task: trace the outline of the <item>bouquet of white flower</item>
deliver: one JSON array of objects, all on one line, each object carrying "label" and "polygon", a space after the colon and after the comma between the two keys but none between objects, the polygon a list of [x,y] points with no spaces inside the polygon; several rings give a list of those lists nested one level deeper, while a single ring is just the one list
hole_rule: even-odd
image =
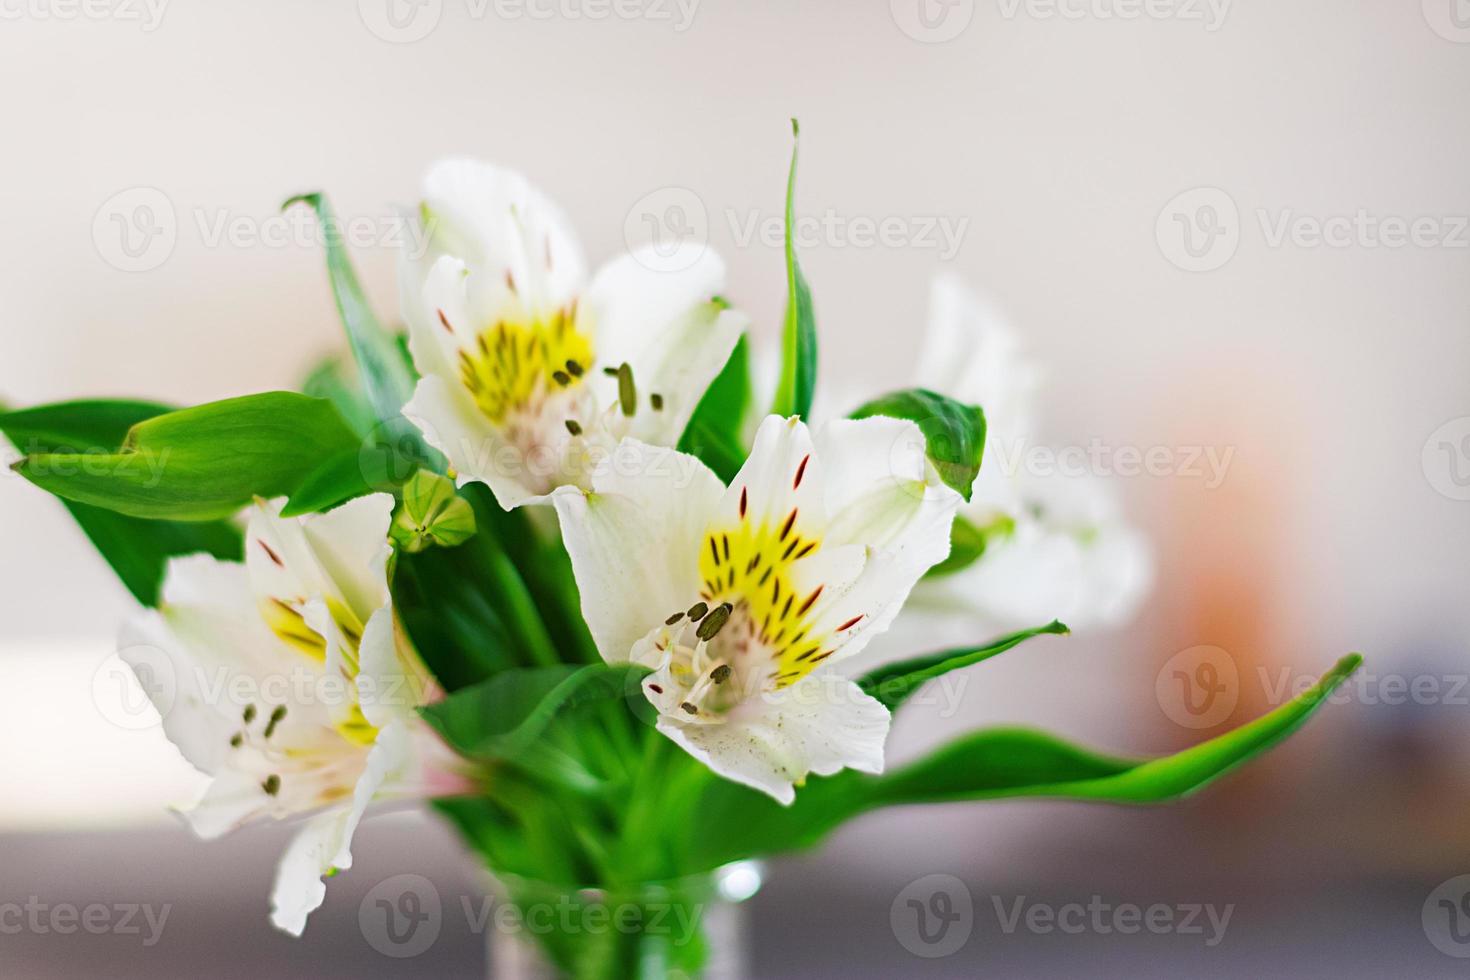
[{"label": "bouquet of white flower", "polygon": [[[280,867],[270,914],[278,927],[300,935],[330,876],[350,866],[353,829],[377,801],[430,799],[517,902],[553,893],[586,910],[620,896],[699,909],[713,876],[733,862],[811,845],[847,819],[886,805],[1033,796],[1145,804],[1192,792],[1292,732],[1359,663],[1348,656],[1306,693],[1248,725],[1173,756],[1145,760],[1099,755],[1030,729],[978,730],[888,773],[883,752],[891,716],[924,682],[987,660],[1039,634],[1066,634],[1058,615],[1099,622],[1123,616],[1147,584],[1147,555],[1113,512],[1084,490],[1031,485],[993,464],[981,401],[1009,436],[1026,432],[1031,370],[1016,358],[1014,339],[959,285],[939,284],[922,386],[869,399],[810,429],[818,348],[811,295],[787,234],[788,303],[773,398],[756,406],[745,318],[728,299],[723,263],[703,246],[634,251],[589,274],[562,212],[518,173],[458,159],[431,168],[413,218],[427,249],[402,256],[399,279],[407,342],[381,327],[360,289],[327,201],[307,194],[328,237],[327,267],[356,370],[332,362],[312,373],[302,393],[270,392],[181,409],[134,401],[91,399],[0,414],[0,429],[24,453],[15,470],[61,500],[146,610],[122,631],[121,647],[183,757],[213,779],[187,816],[200,835],[218,835],[259,817],[302,820]],[[559,970],[582,978],[700,972],[710,949],[698,932],[678,940],[633,916],[629,929],[542,931],[543,954]],[[915,589],[964,617],[1020,632],[854,672],[853,657],[889,627]],[[785,208],[791,226],[795,156]]]}]

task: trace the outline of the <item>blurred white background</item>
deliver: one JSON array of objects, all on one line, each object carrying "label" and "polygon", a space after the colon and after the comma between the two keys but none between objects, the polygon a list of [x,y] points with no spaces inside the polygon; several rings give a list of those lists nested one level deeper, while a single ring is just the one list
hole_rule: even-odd
[{"label": "blurred white background", "polygon": [[[1191,0],[867,0],[861,2],[628,1],[634,17],[594,16],[597,0],[382,0],[214,5],[181,0],[0,0],[0,133],[0,401],[14,405],[113,394],[191,403],[296,384],[312,361],[341,345],[321,255],[304,214],[276,217],[286,196],[320,188],[369,238],[354,256],[381,313],[396,312],[392,209],[413,200],[426,164],[446,154],[471,154],[521,168],[565,205],[595,262],[643,240],[649,204],[685,203],[730,265],[730,298],[753,313],[758,342],[774,340],[785,294],[781,253],[756,232],[780,219],[793,115],[803,126],[797,211],[818,225],[801,257],[816,298],[824,378],[848,391],[909,383],[932,275],[951,270],[994,297],[1045,367],[1044,430],[1052,445],[1230,453],[1222,482],[1183,472],[1116,480],[1128,513],[1154,540],[1159,582],[1143,613],[1121,630],[1041,643],[976,672],[958,714],[901,720],[896,755],[974,725],[1028,720],[1117,752],[1165,752],[1211,734],[1173,724],[1155,696],[1155,674],[1174,653],[1204,643],[1226,648],[1246,679],[1225,728],[1270,707],[1264,676],[1317,674],[1350,649],[1363,650],[1372,680],[1259,767],[1174,810],[1137,814],[1042,803],[885,814],[856,825],[757,903],[756,923],[772,928],[760,975],[802,969],[1043,972],[1267,973],[1288,960],[1370,975],[1411,962],[1420,975],[1455,967],[1419,931],[1419,907],[1434,884],[1470,869],[1466,774],[1467,658],[1470,533],[1470,124],[1470,13],[1459,0],[1299,0],[1286,4]],[[263,831],[204,849],[156,813],[188,796],[191,775],[155,731],[121,731],[96,708],[92,677],[131,601],[56,502],[6,472],[0,482],[0,668],[21,679],[0,688],[0,896],[184,888],[172,942],[118,960],[112,947],[2,934],[28,976],[73,975],[105,961],[128,975],[195,975],[216,956],[268,955],[271,975],[333,975],[322,953],[354,941],[356,899],[382,874],[462,864],[448,833],[381,835],[406,844],[354,874],[317,941],[293,945],[264,931],[265,884],[280,836]],[[903,882],[931,871],[1062,895],[1241,892],[1239,939],[1211,951],[1089,938],[1071,945],[1001,935],[946,961],[913,960],[888,935],[887,905]],[[819,957],[772,910],[811,905],[822,881],[861,883],[867,912],[812,925],[827,946]],[[1384,675],[1436,680],[1439,696],[1390,705]],[[405,966],[356,949],[351,970],[395,975]],[[1280,912],[1264,894],[1288,881],[1305,892]],[[477,950],[468,942],[445,963],[473,975]],[[1320,886],[1357,913],[1311,904]],[[861,230],[886,221],[894,236],[874,243]],[[67,866],[76,847],[90,855],[85,876]],[[251,941],[205,942],[238,927]]]}]

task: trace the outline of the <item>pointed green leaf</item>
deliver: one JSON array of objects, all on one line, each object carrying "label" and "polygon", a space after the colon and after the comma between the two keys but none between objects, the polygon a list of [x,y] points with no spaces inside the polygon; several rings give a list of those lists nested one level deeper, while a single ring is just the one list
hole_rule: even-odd
[{"label": "pointed green leaf", "polygon": [[882,666],[865,675],[859,682],[861,687],[891,710],[900,705],[922,684],[949,672],[976,664],[1008,651],[1028,639],[1042,635],[1066,635],[1070,632],[1064,624],[1055,620],[1046,625],[1016,632],[982,646],[955,648]]},{"label": "pointed green leaf", "polygon": [[793,148],[789,172],[785,210],[785,258],[788,284],[787,301],[782,338],[782,360],[772,414],[809,416],[815,389],[817,366],[817,340],[814,311],[810,290],[797,260],[794,241],[794,201],[799,139],[799,126],[793,118]]},{"label": "pointed green leaf", "polygon": [[1191,794],[1264,752],[1298,729],[1359,666],[1362,658],[1355,653],[1339,661],[1317,684],[1291,701],[1248,724],[1176,754],[1154,759],[1136,759],[1097,754],[1035,730],[1008,728],[979,731],[951,742],[925,758],[877,777],[852,771],[811,779],[788,808],[761,794],[729,781],[711,780],[690,820],[701,829],[685,862],[690,869],[714,867],[745,856],[811,846],[846,820],[882,806],[1025,797],[1042,797],[1128,804],[1159,803]]},{"label": "pointed green leaf", "polygon": [[886,416],[916,422],[926,441],[926,453],[944,482],[969,500],[973,483],[980,469],[986,434],[986,423],[983,411],[979,406],[967,405],[928,390],[915,388],[895,392],[870,402],[853,412],[850,417],[858,419],[874,416]]},{"label": "pointed green leaf", "polygon": [[[172,557],[203,552],[224,560],[240,560],[243,551],[241,530],[227,521],[185,523],[128,517],[101,508],[62,499],[65,506],[97,550],[140,603],[155,607],[168,560]],[[130,426],[170,411],[170,407],[146,402],[97,400],[69,402],[0,414],[0,432],[24,453],[72,453],[103,452],[122,443]]]},{"label": "pointed green leaf", "polygon": [[397,418],[403,405],[411,398],[416,378],[402,357],[395,338],[384,330],[369,303],[354,270],[344,244],[341,226],[325,196],[320,191],[291,197],[282,205],[283,209],[300,202],[315,209],[326,242],[328,274],[336,304],[361,374],[363,387],[379,421],[389,422]]},{"label": "pointed green leaf", "polygon": [[26,455],[13,468],[33,483],[63,498],[141,518],[193,521],[214,520],[232,515],[257,497],[290,496],[321,461],[354,449],[358,441],[331,403],[290,392],[271,392],[207,404],[151,417],[130,427],[119,448],[103,451],[42,452]]}]

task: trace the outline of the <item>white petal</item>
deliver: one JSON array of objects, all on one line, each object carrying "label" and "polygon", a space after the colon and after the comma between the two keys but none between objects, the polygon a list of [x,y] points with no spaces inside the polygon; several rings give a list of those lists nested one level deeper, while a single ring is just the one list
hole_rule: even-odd
[{"label": "white petal", "polygon": [[668,715],[659,718],[658,729],[722,776],[766,793],[785,805],[795,798],[794,784],[811,774],[828,775],[847,767],[874,773],[883,771],[883,748],[890,722],[889,711],[851,682],[820,671],[783,690],[746,703],[723,724],[687,725]]},{"label": "white petal", "polygon": [[780,525],[794,509],[798,512],[797,523],[807,537],[820,536],[826,528],[827,514],[824,496],[823,460],[816,454],[808,427],[796,417],[785,418],[773,415],[767,417],[759,426],[749,457],[733,480],[720,506],[720,516],[725,525],[734,526],[740,522],[740,500],[746,498],[750,524],[757,527],[764,521]]},{"label": "white petal", "polygon": [[[677,271],[659,271],[659,261],[649,259],[649,246],[610,262],[596,273],[578,310],[578,327],[592,337],[599,362],[613,366],[626,362],[633,368],[639,408],[625,434],[654,444],[675,445],[704,392],[723,366],[748,323],[748,318],[715,302],[725,285],[725,266],[718,256],[698,245],[701,254],[687,267],[676,261]],[[617,402],[616,381],[599,374],[591,378],[602,404],[611,405]],[[651,409],[650,395],[659,394],[663,408]]]},{"label": "white petal", "polygon": [[1033,405],[1039,373],[1035,365],[1021,355],[1018,337],[993,305],[970,290],[953,274],[941,274],[932,281],[929,320],[920,349],[916,383],[969,403],[983,405],[989,418],[998,421],[1010,432],[1028,432],[1034,430]]},{"label": "white petal", "polygon": [[610,662],[626,661],[634,644],[662,620],[693,602],[699,588],[698,558],[701,536],[725,489],[720,482],[696,457],[626,439],[610,462],[593,477],[594,493],[564,489],[553,496],[581,597],[583,615],[603,657]]},{"label": "white petal", "polygon": [[355,788],[350,806],[333,808],[310,819],[288,847],[280,863],[272,899],[272,922],[276,927],[299,937],[304,929],[306,917],[324,901],[325,888],[322,878],[334,869],[345,870],[351,866],[350,841],[368,806],[378,795],[410,762],[410,738],[404,725],[394,724],[381,730],[367,758],[367,764]]},{"label": "white petal", "polygon": [[369,723],[379,728],[387,726],[396,718],[413,719],[416,708],[437,699],[439,691],[429,672],[397,626],[391,603],[375,612],[366,625],[359,648],[359,670],[357,684],[362,712]]},{"label": "white petal", "polygon": [[822,549],[858,545],[869,549],[861,575],[854,581],[823,592],[820,610],[814,621],[814,633],[825,633],[852,622],[839,636],[833,661],[856,655],[875,636],[887,629],[921,576],[949,554],[951,528],[961,497],[940,482],[924,458],[923,437],[914,423],[881,417],[858,421],[842,420],[829,423],[817,437],[817,453],[824,466],[829,525]]},{"label": "white petal", "polygon": [[459,485],[475,481],[486,483],[502,508],[509,510],[530,502],[539,495],[526,482],[528,477],[519,450],[506,441],[470,403],[456,382],[446,382],[443,378],[425,375],[418,383],[413,398],[403,407],[403,413],[422,433],[429,444],[443,453],[457,473]]},{"label": "white petal", "polygon": [[582,288],[586,274],[585,260],[570,224],[559,207],[516,171],[472,160],[452,159],[435,164],[424,180],[424,203],[438,250],[459,256],[474,270],[488,280],[503,281],[508,275],[514,286],[507,285],[533,314],[568,305]]},{"label": "white petal", "polygon": [[320,566],[330,581],[352,609],[365,619],[387,602],[389,598],[386,569],[390,549],[387,538],[395,502],[392,494],[378,493],[354,499],[324,514],[313,515],[300,520],[299,524]]}]

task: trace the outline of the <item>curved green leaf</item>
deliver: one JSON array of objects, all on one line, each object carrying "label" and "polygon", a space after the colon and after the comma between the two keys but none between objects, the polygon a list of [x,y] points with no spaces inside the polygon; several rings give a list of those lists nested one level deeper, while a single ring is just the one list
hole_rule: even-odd
[{"label": "curved green leaf", "polygon": [[439,703],[420,709],[424,717],[452,748],[467,757],[482,760],[515,758],[532,746],[559,714],[591,702],[635,697],[642,700],[639,682],[647,671],[635,665],[592,664],[580,667],[564,665],[503,671],[486,681],[456,692]]},{"label": "curved green leaf", "polygon": [[1042,635],[1067,635],[1070,631],[1064,624],[1055,620],[1046,625],[1016,632],[982,646],[955,648],[885,665],[870,672],[859,680],[860,687],[892,710],[901,704],[924,683],[949,672],[976,664],[1008,651],[1028,639]]},{"label": "curved green leaf", "polygon": [[232,515],[257,496],[270,497],[292,494],[321,461],[353,449],[358,439],[329,402],[289,392],[270,392],[207,404],[147,418],[128,429],[120,449],[32,453],[12,467],[28,480],[60,497],[142,518],[205,522]]},{"label": "curved green leaf", "polygon": [[1025,797],[1043,797],[1126,804],[1158,803],[1192,794],[1283,740],[1316,711],[1332,691],[1359,667],[1362,657],[1354,653],[1342,659],[1309,690],[1253,722],[1181,752],[1156,759],[1133,759],[1094,753],[1038,731],[1014,728],[979,731],[961,738],[915,762],[887,774],[872,776],[848,770],[831,777],[811,779],[788,808],[759,793],[729,781],[711,780],[690,819],[702,829],[686,858],[691,869],[714,867],[741,857],[810,846],[851,817],[883,806]]},{"label": "curved green leaf", "polygon": [[799,125],[792,119],[793,145],[785,207],[785,236],[784,245],[788,287],[787,302],[782,335],[782,361],[772,413],[784,416],[809,416],[815,388],[817,367],[817,340],[814,311],[810,290],[797,260],[794,242],[794,200],[799,142]]},{"label": "curved green leaf", "polygon": [[926,453],[944,482],[969,500],[973,483],[980,469],[986,434],[986,422],[983,410],[979,406],[967,405],[926,389],[915,388],[895,392],[867,403],[852,413],[850,417],[858,419],[874,416],[884,416],[914,421],[926,439]]},{"label": "curved green leaf", "polygon": [[[98,551],[138,601],[155,607],[168,560],[176,556],[204,552],[224,560],[239,560],[242,555],[242,533],[228,521],[186,523],[130,517],[101,508],[64,499],[60,500]],[[96,400],[61,403],[0,414],[0,430],[23,454],[103,452],[120,444],[131,426],[171,410],[167,405],[125,400]]]}]

